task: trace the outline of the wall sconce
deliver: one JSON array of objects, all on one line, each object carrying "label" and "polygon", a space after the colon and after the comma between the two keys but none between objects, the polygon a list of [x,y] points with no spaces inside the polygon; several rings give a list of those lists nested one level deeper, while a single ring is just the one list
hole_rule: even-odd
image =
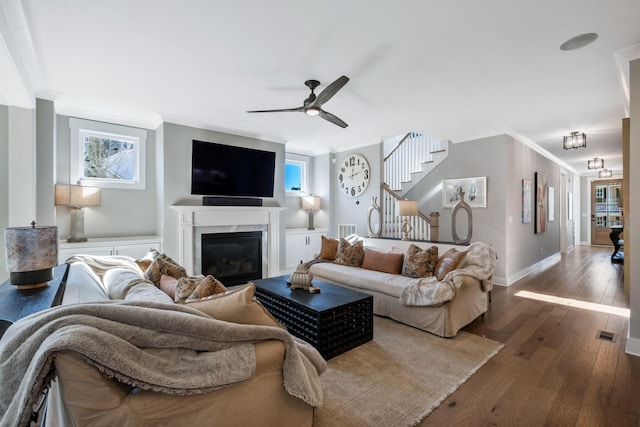
[{"label": "wall sconce", "polygon": [[311,196],[305,196],[301,197],[302,209],[307,210],[309,215],[308,226],[307,230],[315,230],[313,220],[313,212],[320,209],[320,196],[315,196],[309,195]]},{"label": "wall sconce", "polygon": [[612,170],[610,169],[601,169],[598,174],[599,178],[608,178],[612,177]]},{"label": "wall sconce", "polygon": [[71,220],[70,237],[66,240],[69,242],[83,242],[88,240],[84,234],[84,213],[82,210],[83,207],[94,206],[100,206],[101,202],[101,195],[100,188],[75,185],[55,185],[55,202],[56,206],[67,206],[71,207]]},{"label": "wall sconce", "polygon": [[591,159],[593,160],[588,160],[588,169],[603,169],[604,167],[604,160],[596,157],[597,158]]},{"label": "wall sconce", "polygon": [[10,274],[9,281],[12,285],[16,285],[18,289],[29,289],[47,286],[47,282],[54,279],[53,269],[58,263],[58,228],[54,226],[47,226],[37,227],[34,220],[29,227],[5,228],[6,260],[7,270]]},{"label": "wall sconce", "polygon": [[403,200],[396,200],[396,210],[398,211],[398,215],[404,217],[403,224],[401,230],[403,234],[402,240],[409,241],[409,234],[413,228],[409,223],[407,216],[418,216],[418,206],[417,201]]},{"label": "wall sconce", "polygon": [[563,136],[563,147],[565,150],[581,148],[585,148],[587,146],[586,133],[573,132],[568,136]]}]

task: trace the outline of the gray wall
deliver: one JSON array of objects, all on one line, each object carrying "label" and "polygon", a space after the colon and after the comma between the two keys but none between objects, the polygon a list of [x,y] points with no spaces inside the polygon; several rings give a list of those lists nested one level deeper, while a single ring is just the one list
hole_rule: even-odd
[{"label": "gray wall", "polygon": [[8,274],[6,270],[6,254],[4,238],[4,229],[8,227],[8,217],[9,213],[8,208],[8,175],[9,171],[8,162],[8,107],[0,104],[0,227],[3,231],[2,243],[0,246],[0,282],[4,282],[8,278]]},{"label": "gray wall", "polygon": [[53,187],[55,183],[56,159],[55,132],[56,116],[53,102],[48,100],[36,99],[36,184],[37,188],[36,209],[36,218],[39,225],[55,225],[55,204]]},{"label": "gray wall", "polygon": [[[190,194],[191,171],[191,153],[192,139],[271,151],[276,152],[276,167],[274,185],[274,198],[263,198],[264,206],[286,207],[286,202],[284,182],[285,145],[256,139],[169,123],[164,123],[158,132],[162,132],[164,136],[164,163],[160,166],[163,170],[164,175],[162,183],[164,190],[164,199],[160,208],[163,212],[163,226],[164,250],[169,256],[177,258],[178,254],[178,214],[171,206],[177,204],[190,204],[201,205],[203,196],[194,196]],[[281,268],[284,268],[285,256],[285,249],[284,234],[286,222],[286,214],[282,213],[280,220],[281,238],[280,244],[281,250]]]},{"label": "gray wall", "polygon": [[[520,272],[552,255],[557,254],[560,249],[560,223],[559,219],[560,209],[560,169],[558,165],[525,145],[510,138],[510,142],[507,147],[508,151],[508,171],[505,176],[507,181],[507,216],[506,251],[504,255],[507,260],[506,276],[509,282],[518,277]],[[549,186],[555,188],[555,198],[553,202],[555,207],[555,221],[547,221],[547,232],[535,234],[535,214],[531,214],[531,223],[523,224],[521,220],[522,193],[521,184],[522,179],[531,180],[531,208],[535,209],[535,172],[544,173],[547,177]]]},{"label": "gray wall", "polygon": [[[508,146],[510,137],[504,135],[467,142],[450,144],[448,157],[433,170],[430,174],[407,193],[405,197],[410,200],[417,200],[422,213],[440,212],[440,220],[439,241],[452,242],[451,216],[452,208],[442,208],[441,180],[448,179],[487,176],[487,208],[473,208],[473,228],[472,241],[482,241],[495,247],[499,257],[495,272],[496,280],[506,277],[505,241],[506,231],[507,180]],[[458,234],[464,236],[466,230],[458,230]],[[466,217],[460,214],[461,219]]]},{"label": "gray wall", "polygon": [[[90,237],[112,237],[132,235],[153,235],[159,233],[157,201],[159,189],[155,178],[157,173],[156,158],[156,139],[154,130],[147,130],[146,153],[146,188],[142,190],[137,190],[102,188],[101,193],[101,207],[84,208],[85,222],[85,236]],[[58,115],[56,119],[56,159],[55,183],[66,184],[70,179],[70,139],[69,116]],[[56,207],[56,224],[59,228],[59,234],[61,238],[68,238],[70,231],[70,209],[66,207]],[[41,136],[37,139],[49,140],[49,136]],[[48,197],[50,193],[46,192],[38,195]],[[53,193],[53,186],[48,190]],[[50,128],[45,126],[45,131]]]},{"label": "gray wall", "polygon": [[640,211],[640,170],[637,166],[640,162],[640,58],[630,62],[630,147],[629,164],[637,167],[629,167],[629,182],[624,184],[629,185],[629,201],[624,200],[625,208],[627,205],[631,215],[625,215],[625,248],[633,257],[629,256],[624,262],[628,264],[629,278],[630,304],[631,314],[629,324],[629,338],[627,344],[627,352],[640,356],[640,265],[637,261],[640,254],[640,228],[636,228],[638,215]]}]

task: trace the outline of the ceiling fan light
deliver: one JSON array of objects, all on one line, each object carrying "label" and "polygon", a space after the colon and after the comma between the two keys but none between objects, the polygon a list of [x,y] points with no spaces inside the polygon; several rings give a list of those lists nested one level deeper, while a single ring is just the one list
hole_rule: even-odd
[{"label": "ceiling fan light", "polygon": [[317,107],[310,107],[305,110],[305,113],[310,116],[316,116],[320,113],[320,109]]},{"label": "ceiling fan light", "polygon": [[563,136],[563,147],[565,150],[581,148],[585,148],[587,146],[586,141],[586,133],[572,132],[569,136]]}]

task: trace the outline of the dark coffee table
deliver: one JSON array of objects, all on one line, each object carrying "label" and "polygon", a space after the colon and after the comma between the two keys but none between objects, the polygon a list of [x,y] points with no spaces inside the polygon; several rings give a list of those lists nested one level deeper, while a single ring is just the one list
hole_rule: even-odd
[{"label": "dark coffee table", "polygon": [[330,359],[373,339],[373,296],[328,283],[314,280],[313,285],[321,289],[320,293],[314,294],[302,289],[291,290],[287,284],[290,275],[251,281],[256,285],[256,297],[274,316],[280,322],[286,326],[291,334],[312,344],[325,359]]}]

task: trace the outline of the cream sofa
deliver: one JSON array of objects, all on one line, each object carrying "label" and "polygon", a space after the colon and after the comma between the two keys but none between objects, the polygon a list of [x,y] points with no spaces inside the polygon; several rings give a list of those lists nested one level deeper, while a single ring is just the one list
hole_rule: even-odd
[{"label": "cream sofa", "polygon": [[[328,262],[310,263],[309,270],[317,280],[325,281],[369,294],[373,296],[373,310],[374,314],[391,318],[397,321],[443,337],[454,337],[459,330],[487,311],[489,295],[492,285],[492,275],[495,259],[489,273],[484,271],[485,280],[475,278],[476,274],[463,274],[474,268],[465,256],[451,276],[456,275],[455,294],[450,301],[430,306],[408,305],[402,302],[402,293],[410,286],[416,286],[421,279],[412,278],[368,269],[337,264]],[[411,242],[381,239],[364,239],[365,248],[381,251],[396,252],[406,250],[410,244],[414,244],[424,249],[433,246],[437,246],[440,255],[453,248],[459,251],[468,251],[470,247],[422,242]]]},{"label": "cream sofa", "polygon": [[[283,385],[283,362],[285,358],[285,345],[279,340],[266,340],[255,343],[255,371],[250,379],[204,394],[181,395],[169,394],[145,390],[108,378],[77,354],[70,352],[61,352],[56,355],[54,363],[56,375],[49,392],[45,422],[45,426],[106,426],[179,425],[235,426],[242,425],[287,426],[311,426],[313,422],[313,406],[288,393]],[[62,305],[110,300],[100,276],[84,262],[73,262],[70,266]],[[128,293],[148,296],[153,295],[160,301],[172,303],[165,293],[152,285],[142,283],[139,290],[134,286]]]}]

